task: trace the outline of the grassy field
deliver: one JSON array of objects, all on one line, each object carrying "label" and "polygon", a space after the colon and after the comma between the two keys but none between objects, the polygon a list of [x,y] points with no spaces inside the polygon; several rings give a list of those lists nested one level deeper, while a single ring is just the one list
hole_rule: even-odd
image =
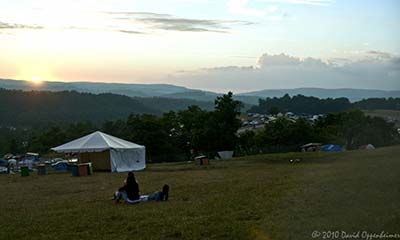
[{"label": "grassy field", "polygon": [[[0,239],[217,239],[311,239],[312,231],[339,231],[400,232],[400,146],[396,146],[368,151],[353,151],[341,153],[298,153],[263,155],[234,159],[227,161],[213,161],[209,167],[201,167],[186,163],[148,165],[147,169],[136,174],[143,194],[159,190],[164,182],[171,185],[170,201],[161,203],[147,202],[135,205],[115,204],[110,199],[112,192],[120,186],[127,174],[97,173],[88,177],[73,177],[65,173],[55,173],[40,177],[36,176],[22,177],[15,175],[0,175]],[[302,158],[302,162],[294,164],[288,162],[292,158]]]}]

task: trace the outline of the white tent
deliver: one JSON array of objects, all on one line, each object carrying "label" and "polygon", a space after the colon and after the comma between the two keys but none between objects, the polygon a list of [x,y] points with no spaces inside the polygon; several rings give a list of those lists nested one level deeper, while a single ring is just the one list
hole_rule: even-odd
[{"label": "white tent", "polygon": [[363,145],[359,147],[359,149],[370,150],[376,149],[375,148],[375,146],[371,144],[366,144],[368,145]]},{"label": "white tent", "polygon": [[231,159],[233,156],[234,151],[221,151],[217,152],[221,159]]},{"label": "white tent", "polygon": [[367,144],[366,148],[367,150],[371,150],[375,149],[374,145],[370,144]]},{"label": "white tent", "polygon": [[[105,170],[110,170],[113,172],[120,172],[136,170],[143,170],[145,167],[145,146],[140,145],[121,139],[112,136],[98,131],[51,149],[57,152],[70,153],[79,153],[81,157],[80,161],[85,158],[88,160],[92,161],[93,168],[96,170],[96,166],[99,166],[98,169]],[[97,153],[104,153],[101,155],[95,153]]]}]

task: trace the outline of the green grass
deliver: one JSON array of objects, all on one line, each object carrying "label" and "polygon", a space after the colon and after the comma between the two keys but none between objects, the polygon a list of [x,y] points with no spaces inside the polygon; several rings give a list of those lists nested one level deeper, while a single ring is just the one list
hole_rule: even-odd
[{"label": "green grass", "polygon": [[[192,163],[152,164],[144,171],[136,173],[143,194],[159,190],[165,182],[171,185],[170,201],[161,203],[147,202],[135,205],[115,204],[110,199],[112,192],[120,186],[127,174],[97,173],[88,177],[72,177],[68,174],[53,173],[40,177],[36,176],[22,177],[15,175],[0,175],[0,239],[182,239],[311,239],[312,230],[323,230],[387,232],[399,232],[400,214],[400,146],[396,146],[368,151],[352,151],[341,153],[298,153],[261,155],[222,161],[214,161],[207,167],[196,166]],[[288,163],[290,158],[302,158],[302,162],[294,164]]]}]

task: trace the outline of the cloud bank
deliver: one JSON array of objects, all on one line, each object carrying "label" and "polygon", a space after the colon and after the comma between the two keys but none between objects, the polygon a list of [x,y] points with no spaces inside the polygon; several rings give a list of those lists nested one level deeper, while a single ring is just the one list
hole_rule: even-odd
[{"label": "cloud bank", "polygon": [[234,27],[241,26],[251,25],[255,23],[249,21],[235,20],[198,19],[186,18],[182,18],[166,13],[143,12],[115,11],[113,12],[85,12],[80,14],[95,22],[99,22],[99,24],[85,25],[84,21],[80,24],[66,23],[61,24],[58,26],[49,26],[45,25],[41,26],[30,24],[23,24],[9,23],[0,21],[0,30],[7,30],[9,31],[21,29],[39,29],[74,30],[97,31],[105,31],[129,34],[150,34],[159,30],[166,31],[191,32],[202,32],[229,33]]},{"label": "cloud bank", "polygon": [[261,1],[270,2],[281,3],[294,4],[305,5],[322,6],[327,6],[333,1],[331,0],[258,0]]},{"label": "cloud bank", "polygon": [[136,24],[143,24],[147,29],[158,30],[174,31],[189,32],[207,32],[224,33],[228,33],[230,29],[234,26],[241,25],[250,25],[254,23],[248,21],[232,20],[222,20],[204,19],[200,19],[180,18],[169,14],[148,12],[104,12],[107,14],[111,15],[114,20],[129,22],[133,25]]},{"label": "cloud bank", "polygon": [[2,22],[0,20],[0,30],[3,29],[40,29],[44,28],[42,26],[32,25],[18,24],[14,23],[10,23]]},{"label": "cloud bank", "polygon": [[240,92],[264,89],[292,88],[307,87],[338,88],[356,88],[369,89],[400,90],[400,57],[388,53],[376,51],[370,51],[365,53],[364,57],[356,60],[347,59],[338,61],[336,59],[326,60],[311,57],[303,58],[296,57],[283,54],[275,55],[263,54],[258,60],[256,65],[243,67],[237,66],[232,66],[213,68],[208,68],[193,72],[181,72],[173,77],[178,82],[183,85],[195,88],[203,88],[216,91],[223,91],[232,90],[236,92]]}]

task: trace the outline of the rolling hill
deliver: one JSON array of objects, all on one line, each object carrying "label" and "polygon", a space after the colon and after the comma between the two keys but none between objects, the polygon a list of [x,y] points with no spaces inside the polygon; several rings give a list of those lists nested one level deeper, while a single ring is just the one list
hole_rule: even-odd
[{"label": "rolling hill", "polygon": [[[141,194],[149,194],[160,189],[166,182],[171,186],[170,197],[167,202],[143,202],[134,205],[116,204],[109,200],[112,194],[123,183],[127,173],[113,173],[97,172],[87,177],[71,177],[71,173],[54,172],[48,167],[47,176],[39,176],[33,173],[27,177],[17,175],[0,174],[0,218],[5,224],[0,224],[0,239],[30,239],[34,240],[51,239],[178,239],[286,239],[310,240],[313,232],[321,235],[325,231],[353,233],[359,231],[378,234],[384,231],[390,233],[398,233],[400,218],[399,161],[400,145],[368,151],[362,150],[337,153],[293,153],[250,156],[221,161],[212,160],[212,164],[208,166],[196,166],[193,162],[149,164],[145,171],[140,171],[135,173],[140,185]],[[296,158],[303,159],[300,163],[291,164],[289,160]]]},{"label": "rolling hill", "polygon": [[111,93],[124,95],[132,97],[148,97],[159,96],[188,91],[190,90],[184,87],[165,84],[135,84],[113,83],[91,82],[53,82],[45,81],[38,85],[33,84],[29,81],[20,80],[0,79],[0,88],[20,90],[28,91],[32,90],[49,91],[72,91],[92,93]]},{"label": "rolling hill", "polygon": [[183,110],[192,105],[196,105],[206,110],[211,110],[215,107],[213,102],[198,101],[191,99],[178,99],[159,97],[130,97],[123,95],[107,93],[98,94],[88,93],[82,93],[75,91],[63,91],[59,92],[10,90],[0,88],[0,126],[32,126],[37,124],[60,123],[65,123],[85,121],[89,121],[100,124],[108,120],[113,120],[125,118],[131,114],[149,114],[160,115],[166,112]]},{"label": "rolling hill", "polygon": [[[73,91],[98,94],[103,93],[110,93],[124,95],[131,97],[159,97],[173,99],[189,99],[204,102],[214,102],[215,97],[223,95],[220,93],[194,89],[168,84],[139,84],[117,83],[85,82],[43,82],[39,85],[34,85],[29,81],[5,79],[0,79],[0,88],[29,91],[33,90],[48,91]],[[300,94],[306,96],[312,96],[320,98],[336,98],[345,97],[353,102],[368,98],[379,98],[400,97],[400,90],[393,91],[362,89],[335,89],[313,88],[297,88],[295,89],[267,89],[258,91],[236,94],[235,99],[239,100],[248,105],[258,104],[258,98],[275,97],[280,97],[287,93],[292,96]]]},{"label": "rolling hill", "polygon": [[0,89],[0,126],[31,126],[37,124],[59,123],[66,122],[89,121],[96,123],[101,123],[107,120],[113,120],[128,117],[131,113],[136,114],[141,114],[145,113],[152,114],[161,114],[161,112],[146,106],[137,100],[123,95],[107,94],[98,94],[82,93],[66,91],[60,92],[36,91],[26,92],[19,90],[8,90]]},{"label": "rolling hill", "polygon": [[286,94],[286,93],[292,96],[300,94],[306,96],[312,96],[325,99],[326,98],[339,98],[343,97],[348,98],[351,102],[358,101],[363,99],[372,98],[379,98],[400,97],[400,90],[394,91],[377,90],[369,89],[352,89],[348,88],[338,89],[311,88],[296,88],[294,89],[268,89],[259,91],[251,92],[240,94],[242,96],[254,96],[262,98],[271,97],[280,97]]}]

